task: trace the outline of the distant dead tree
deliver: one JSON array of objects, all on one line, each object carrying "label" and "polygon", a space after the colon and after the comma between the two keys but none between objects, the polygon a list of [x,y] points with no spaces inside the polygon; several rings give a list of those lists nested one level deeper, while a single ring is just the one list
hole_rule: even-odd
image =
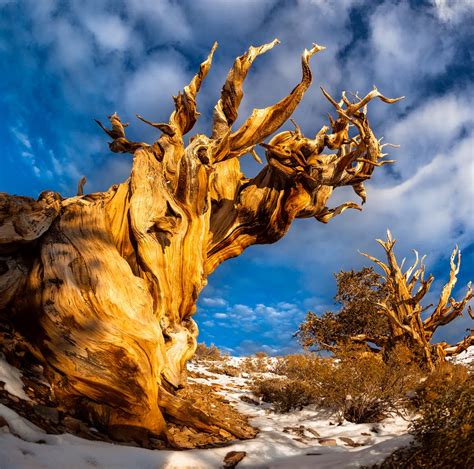
[{"label": "distant dead tree", "polygon": [[336,275],[338,283],[338,292],[335,299],[342,304],[342,309],[337,313],[328,312],[320,317],[310,312],[299,328],[297,334],[303,346],[322,350],[337,351],[340,347],[349,344],[364,344],[376,352],[381,352],[387,358],[401,350],[400,345],[410,352],[412,358],[432,370],[437,362],[444,361],[446,357],[457,355],[474,344],[474,330],[470,329],[470,334],[453,346],[445,342],[432,343],[433,334],[441,326],[447,325],[460,316],[466,308],[469,316],[474,319],[472,310],[468,303],[474,296],[470,282],[463,298],[457,302],[451,295],[460,269],[461,255],[459,248],[455,247],[450,259],[450,273],[449,280],[443,288],[436,305],[422,306],[421,302],[430,289],[434,279],[431,274],[425,279],[424,257],[420,260],[417,251],[414,264],[403,273],[404,262],[398,264],[393,250],[395,242],[388,230],[386,241],[377,240],[386,252],[387,264],[367,254],[362,253],[382,269],[384,275],[380,275],[371,268],[364,267],[360,272],[341,272]]},{"label": "distant dead tree", "polygon": [[[366,113],[368,103],[376,97],[389,104],[399,100],[386,98],[375,89],[364,97],[351,100],[344,94],[338,103],[323,88],[323,92],[338,114],[312,138],[305,137],[299,128],[279,133],[263,143],[288,120],[313,80],[308,60],[325,47],[316,45],[302,54],[302,79],[287,96],[269,108],[255,109],[239,129],[233,129],[243,95],[242,85],[255,58],[276,46],[278,40],[252,48],[236,59],[228,75],[214,113],[211,136],[195,134],[186,146],[184,138],[197,121],[196,96],[209,70],[217,43],[190,83],[174,98],[175,108],[167,123],[157,123],[138,117],[161,132],[153,144],[129,141],[119,115],[110,115],[111,129],[99,124],[111,139],[110,150],[134,154],[130,178],[104,192],[82,195],[82,183],[76,197],[64,198],[56,192],[44,191],[37,200],[0,193],[0,315],[28,345],[32,354],[43,364],[57,399],[68,409],[87,408],[88,419],[102,428],[137,427],[167,438],[167,420],[205,432],[246,438],[249,432],[222,419],[212,418],[176,393],[186,383],[185,366],[195,351],[198,329],[193,319],[197,299],[210,274],[223,261],[241,254],[248,246],[275,242],[285,235],[295,218],[312,218],[325,223],[348,208],[361,210],[352,200],[333,208],[326,206],[334,188],[348,185],[365,202],[364,181],[370,178],[375,168],[389,162],[383,159],[382,146],[371,130]],[[240,169],[240,158],[247,154],[254,155],[257,144],[265,148],[266,164],[255,178],[245,178]]]}]

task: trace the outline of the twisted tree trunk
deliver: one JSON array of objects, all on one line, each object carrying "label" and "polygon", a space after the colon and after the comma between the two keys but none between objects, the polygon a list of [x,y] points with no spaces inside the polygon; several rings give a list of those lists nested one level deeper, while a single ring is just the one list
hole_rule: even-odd
[{"label": "twisted tree trunk", "polygon": [[[53,192],[42,193],[38,200],[0,194],[0,314],[29,345],[31,351],[45,367],[56,396],[66,408],[86,407],[90,421],[111,429],[123,426],[143,428],[155,435],[166,436],[166,420],[176,421],[209,433],[219,433],[223,429],[239,438],[250,435],[244,428],[231,427],[224,418],[218,421],[176,396],[174,391],[185,384],[185,363],[194,353],[198,329],[192,318],[199,293],[205,285],[207,276],[222,262],[239,254],[251,244],[276,242],[287,232],[294,218],[314,218],[325,223],[348,208],[361,208],[352,201],[332,209],[325,206],[335,186],[351,185],[364,202],[366,197],[363,181],[370,178],[374,168],[388,162],[382,160],[381,146],[371,131],[366,116],[366,105],[374,96],[393,103],[375,90],[352,103],[344,96],[338,104],[323,90],[339,114],[312,139],[304,137],[299,128],[277,134],[267,145],[262,143],[290,117],[312,81],[309,58],[323,48],[316,45],[302,55],[303,78],[290,94],[272,107],[254,111],[238,131],[231,131],[243,95],[241,86],[254,59],[274,46],[278,41],[252,48],[234,62],[215,108],[212,136],[195,135],[185,147],[183,137],[197,121],[196,96],[209,69],[216,45],[184,92],[175,97],[175,109],[168,123],[153,123],[138,117],[161,131],[161,136],[151,145],[127,140],[124,127],[116,113],[110,117],[112,130],[98,123],[111,138],[111,151],[133,153],[133,169],[128,180],[102,193],[83,195],[84,179],[79,183],[78,196],[65,199]],[[239,156],[254,152],[257,144],[265,146],[267,164],[254,179],[246,179],[240,170]],[[356,135],[349,136],[349,126],[356,128]],[[326,148],[334,150],[332,154],[322,153]]]},{"label": "twisted tree trunk", "polygon": [[[461,262],[461,253],[457,245],[450,256],[450,275],[449,280],[443,288],[436,306],[423,319],[422,315],[434,305],[423,307],[421,302],[429,291],[434,279],[431,273],[425,281],[425,272],[424,257],[420,260],[415,250],[416,260],[412,266],[403,272],[403,262],[399,266],[393,250],[396,241],[388,230],[386,241],[377,240],[385,251],[387,258],[387,264],[365,253],[362,254],[373,261],[383,270],[388,291],[387,299],[379,303],[381,313],[387,317],[390,330],[387,336],[383,338],[382,349],[387,356],[397,352],[397,346],[404,345],[428,370],[433,370],[437,362],[444,361],[446,357],[457,355],[474,344],[474,329],[470,329],[470,334],[456,344],[451,345],[445,342],[434,343],[430,342],[436,330],[441,326],[448,324],[462,315],[470,300],[474,297],[471,282],[468,283],[467,290],[463,298],[458,301],[451,297],[452,290],[456,284]],[[371,342],[370,338],[361,335],[354,341],[363,342]],[[474,320],[474,315],[469,305],[467,311],[470,318]]]}]

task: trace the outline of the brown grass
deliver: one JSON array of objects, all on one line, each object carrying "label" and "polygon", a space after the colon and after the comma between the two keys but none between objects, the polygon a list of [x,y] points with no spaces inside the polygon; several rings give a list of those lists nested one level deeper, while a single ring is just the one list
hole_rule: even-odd
[{"label": "brown grass", "polygon": [[316,403],[337,414],[341,418],[356,423],[380,421],[391,413],[395,412],[406,399],[407,393],[419,383],[422,374],[417,368],[395,360],[386,363],[373,354],[364,354],[352,349],[339,354],[337,359],[321,358],[311,354],[298,354],[280,358],[274,370],[281,377],[270,379],[259,379],[254,383],[253,392],[264,401],[272,403],[276,411],[287,412],[311,403]]}]

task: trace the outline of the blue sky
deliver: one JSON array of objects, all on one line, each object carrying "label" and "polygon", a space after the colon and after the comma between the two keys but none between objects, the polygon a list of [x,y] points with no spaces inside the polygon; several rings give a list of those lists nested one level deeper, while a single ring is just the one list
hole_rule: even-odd
[{"label": "blue sky", "polygon": [[[374,83],[386,96],[406,95],[406,99],[394,106],[372,103],[368,112],[375,134],[402,146],[390,152],[397,165],[378,170],[368,185],[368,200],[363,212],[350,211],[324,225],[313,220],[298,220],[284,239],[274,245],[250,247],[241,257],[226,262],[212,275],[200,300],[196,319],[201,331],[200,340],[214,343],[234,353],[248,353],[263,349],[271,353],[283,353],[298,349],[292,335],[308,310],[321,312],[334,307],[332,300],[335,291],[334,272],[368,264],[357,250],[383,255],[374,238],[382,237],[388,227],[397,239],[398,257],[410,257],[412,247],[428,255],[427,265],[437,278],[431,290],[438,294],[447,277],[449,255],[457,242],[463,251],[463,262],[456,291],[460,295],[469,279],[474,279],[473,54],[474,3],[470,0],[398,1],[330,0],[279,1],[275,0],[136,0],[118,1],[78,0],[0,1],[0,84],[1,142],[0,191],[36,197],[44,189],[56,190],[65,195],[72,195],[82,174],[88,177],[87,191],[103,190],[127,177],[131,163],[130,155],[112,155],[94,120],[116,111],[130,124],[130,138],[152,142],[157,134],[133,118],[136,112],[156,121],[166,121],[172,108],[172,96],[188,82],[216,39],[220,43],[197,103],[202,115],[194,132],[209,132],[212,110],[232,60],[248,48],[278,37],[282,44],[256,61],[247,80],[238,123],[243,121],[254,107],[266,107],[287,94],[299,80],[301,51],[316,42],[328,48],[312,60],[313,85],[294,115],[306,135],[313,135],[326,121],[325,114],[330,110],[319,90],[320,84],[336,96],[343,90],[367,93]],[[444,337],[450,340],[462,338],[468,319],[450,325]],[[256,173],[258,166],[245,156],[242,165],[248,176]],[[343,188],[333,195],[333,205],[352,197]]]}]

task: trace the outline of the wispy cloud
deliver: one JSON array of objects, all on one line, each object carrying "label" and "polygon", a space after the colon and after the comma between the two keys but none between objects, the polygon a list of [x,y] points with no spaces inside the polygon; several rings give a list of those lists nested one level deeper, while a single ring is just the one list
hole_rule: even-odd
[{"label": "wispy cloud", "polygon": [[225,306],[227,305],[227,301],[222,298],[218,297],[203,297],[201,300],[204,305],[214,307],[220,307]]},{"label": "wispy cloud", "polygon": [[474,15],[474,3],[470,0],[433,0],[435,11],[440,20],[445,22],[458,23],[466,20],[466,16],[472,18]]}]

